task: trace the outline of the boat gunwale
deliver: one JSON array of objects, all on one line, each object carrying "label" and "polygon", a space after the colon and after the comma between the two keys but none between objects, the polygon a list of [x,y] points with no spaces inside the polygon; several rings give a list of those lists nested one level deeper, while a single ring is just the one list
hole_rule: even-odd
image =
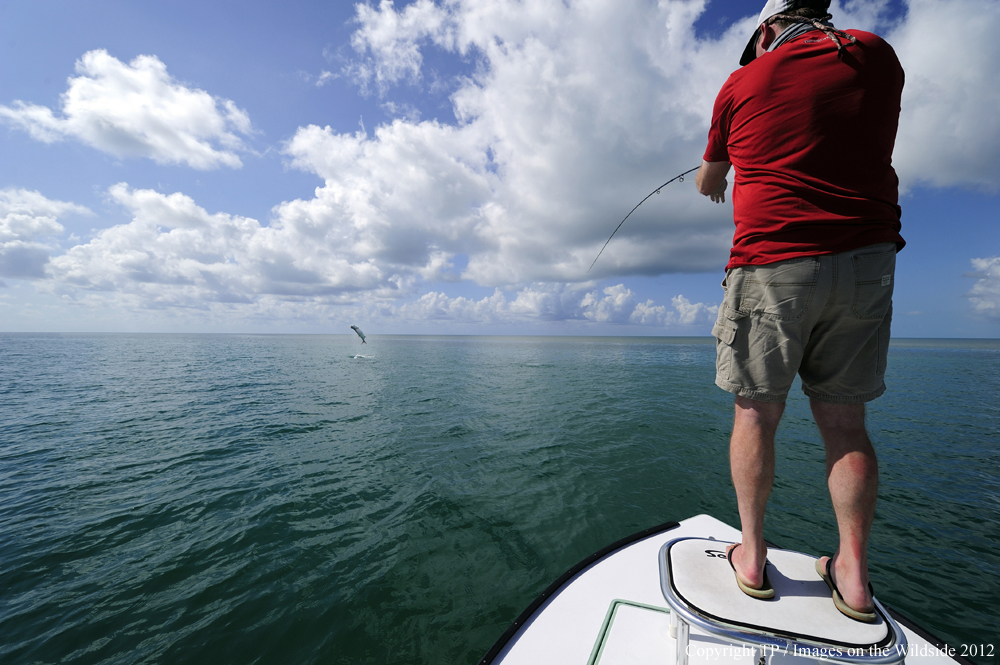
[{"label": "boat gunwale", "polygon": [[630,535],[615,542],[590,555],[572,567],[546,588],[515,620],[506,630],[483,658],[479,661],[479,665],[490,665],[522,626],[533,616],[541,605],[581,572],[614,552],[634,543],[647,538],[680,527],[680,521],[670,521]]}]

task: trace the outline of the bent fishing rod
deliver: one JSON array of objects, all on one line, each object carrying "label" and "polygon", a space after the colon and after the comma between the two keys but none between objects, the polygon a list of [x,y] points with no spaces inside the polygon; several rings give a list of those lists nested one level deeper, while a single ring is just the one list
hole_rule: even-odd
[{"label": "bent fishing rod", "polygon": [[684,176],[696,170],[701,167],[695,167],[676,176],[657,188],[638,203],[625,217],[619,224],[608,239],[600,251],[592,264],[588,269],[587,274],[593,268],[599,258],[614,236],[631,214],[649,198],[659,193],[661,189],[675,181],[679,181],[683,182]]}]

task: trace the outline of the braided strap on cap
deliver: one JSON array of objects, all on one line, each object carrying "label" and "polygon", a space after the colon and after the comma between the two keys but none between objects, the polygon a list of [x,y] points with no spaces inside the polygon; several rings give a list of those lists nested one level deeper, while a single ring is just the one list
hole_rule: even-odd
[{"label": "braided strap on cap", "polygon": [[858,42],[854,36],[828,25],[823,24],[822,21],[827,21],[831,19],[833,15],[828,14],[816,19],[780,14],[770,17],[767,21],[768,24],[778,21],[803,24],[810,24],[822,32],[832,41],[837,45],[838,55],[843,51],[844,45],[837,37],[843,37],[853,44]]}]

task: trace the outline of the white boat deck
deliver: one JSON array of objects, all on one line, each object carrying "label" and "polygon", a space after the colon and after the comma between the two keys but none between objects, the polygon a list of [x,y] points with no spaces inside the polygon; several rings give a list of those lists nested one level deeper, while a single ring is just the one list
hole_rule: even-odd
[{"label": "white boat deck", "polygon": [[[643,665],[647,664],[672,665],[675,661],[675,640],[669,635],[670,611],[662,593],[658,557],[661,547],[668,541],[684,537],[708,538],[720,541],[720,551],[724,552],[725,544],[740,540],[739,531],[709,516],[701,515],[685,520],[676,528],[639,540],[597,561],[579,572],[548,598],[517,631],[491,661],[483,660],[491,665]],[[750,648],[728,643],[693,626],[690,633],[688,665],[756,664],[756,656]],[[903,624],[902,629],[908,643],[906,662],[910,665],[955,665],[955,661]],[[771,665],[812,664],[817,660],[799,655],[794,647],[767,652]],[[771,580],[774,585],[791,583],[807,585],[809,595],[819,594],[826,586],[813,571],[814,581],[798,570],[787,580]],[[724,554],[719,560],[729,572],[722,571],[721,580],[731,579],[733,590],[737,588]],[[824,626],[823,618],[801,617],[804,624]],[[842,617],[829,601],[830,619],[839,622]],[[751,612],[760,603],[741,594]],[[800,601],[789,597],[786,608]],[[796,569],[808,565],[800,561]]]}]

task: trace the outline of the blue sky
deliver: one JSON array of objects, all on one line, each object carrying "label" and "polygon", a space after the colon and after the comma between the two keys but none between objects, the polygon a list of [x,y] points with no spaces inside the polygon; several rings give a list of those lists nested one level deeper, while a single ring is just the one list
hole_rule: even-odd
[{"label": "blue sky", "polygon": [[[371,333],[708,335],[732,235],[731,209],[696,195],[691,179],[670,186],[635,212],[588,275],[592,258],[626,212],[656,186],[701,161],[713,97],[737,63],[760,2],[608,0],[521,3],[498,0],[376,3],[0,2],[0,331],[343,332],[354,322]],[[892,42],[908,75],[894,164],[901,177],[905,249],[898,258],[893,334],[912,337],[997,337],[1000,332],[1000,144],[999,3],[988,0],[916,1],[833,3],[837,27],[874,30]]]}]

